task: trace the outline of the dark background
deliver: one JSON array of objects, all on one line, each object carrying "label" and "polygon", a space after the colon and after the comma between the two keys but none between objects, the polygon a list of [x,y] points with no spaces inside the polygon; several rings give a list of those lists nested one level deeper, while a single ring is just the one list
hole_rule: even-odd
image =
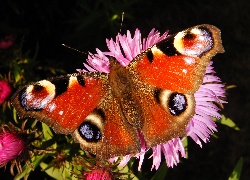
[{"label": "dark background", "polygon": [[[210,143],[204,144],[202,149],[193,142],[189,142],[189,159],[182,159],[182,161],[178,166],[168,170],[167,179],[228,179],[233,169],[240,157],[244,158],[243,168],[241,178],[243,180],[250,179],[250,158],[249,154],[250,146],[250,128],[249,124],[250,120],[250,96],[249,92],[250,86],[250,45],[249,41],[250,23],[250,4],[248,0],[211,0],[207,1],[197,0],[189,0],[183,1],[179,0],[171,1],[163,0],[145,1],[133,0],[129,1],[107,0],[88,1],[72,0],[36,1],[0,0],[0,38],[6,35],[12,35],[16,38],[15,43],[21,43],[23,41],[22,51],[35,60],[30,66],[30,70],[26,75],[33,81],[42,78],[46,78],[53,75],[51,68],[64,69],[66,73],[73,73],[78,68],[83,68],[82,62],[86,59],[86,55],[80,53],[66,48],[60,45],[63,43],[85,52],[95,52],[95,48],[106,50],[106,46],[105,39],[113,37],[119,32],[121,20],[120,18],[123,11],[125,12],[125,16],[122,27],[122,33],[125,33],[127,29],[134,33],[135,28],[139,28],[145,37],[153,27],[163,32],[169,29],[171,34],[198,24],[208,23],[216,26],[221,29],[223,44],[225,49],[225,53],[216,55],[213,59],[215,68],[219,77],[229,85],[236,85],[236,88],[228,90],[227,101],[223,114],[235,121],[241,131],[236,131],[228,127],[219,124],[218,127],[217,139],[213,137],[210,138]],[[112,20],[115,14],[119,17]],[[146,172],[150,169],[142,169]],[[57,74],[63,72],[58,70]]]}]

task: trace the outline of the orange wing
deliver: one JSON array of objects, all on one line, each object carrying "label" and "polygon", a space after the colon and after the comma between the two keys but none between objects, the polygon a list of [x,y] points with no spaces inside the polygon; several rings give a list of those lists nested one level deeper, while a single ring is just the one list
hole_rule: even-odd
[{"label": "orange wing", "polygon": [[143,53],[139,55],[129,64],[128,69],[137,73],[138,77],[141,81],[161,88],[179,92],[192,94],[197,91],[203,80],[206,68],[210,61],[210,60],[215,54],[224,52],[221,41],[219,29],[211,25],[202,25],[196,26],[168,37],[147,50]]},{"label": "orange wing", "polygon": [[93,110],[99,103],[105,94],[104,88],[107,82],[107,75],[102,73],[85,73],[81,74],[75,74],[64,76],[57,77],[47,80],[42,80],[35,83],[31,85],[25,86],[19,89],[12,98],[12,104],[16,109],[20,118],[29,117],[34,117],[50,126],[58,133],[69,134],[73,132],[83,121],[87,115],[91,113]]},{"label": "orange wing", "polygon": [[20,118],[29,117],[34,117],[52,127],[56,133],[68,134],[72,134],[75,140],[80,143],[82,149],[93,153],[104,159],[127,154],[139,151],[140,147],[137,129],[129,124],[123,115],[123,113],[119,103],[119,99],[113,96],[109,81],[109,74],[99,73],[91,73],[74,74],[66,76],[57,77],[47,80],[42,80],[30,85],[20,88],[12,98],[12,104],[16,109]]},{"label": "orange wing", "polygon": [[160,144],[165,143],[175,137],[180,137],[185,135],[186,126],[194,114],[195,112],[195,103],[194,94],[198,89],[202,83],[206,69],[212,57],[217,53],[221,53],[224,51],[221,43],[220,32],[217,28],[211,25],[200,25],[188,29],[168,37],[164,40],[156,44],[135,58],[126,68],[132,75],[133,83],[138,87],[134,89],[140,100],[140,106],[142,110],[142,126],[140,130],[143,135],[148,147],[151,147]]},{"label": "orange wing", "polygon": [[[117,156],[129,154],[139,152],[140,146],[137,129],[128,123],[119,104],[119,99],[115,98],[112,94],[109,94],[96,108],[93,112],[89,114],[79,128],[74,131],[73,135],[74,139],[80,143],[82,149],[87,150],[95,154],[103,159],[108,159]],[[89,135],[89,129],[97,131],[96,136]]]},{"label": "orange wing", "polygon": [[182,137],[186,135],[186,126],[194,114],[195,110],[195,105],[194,96],[185,94],[178,93],[168,90],[160,89],[151,87],[146,91],[142,89],[138,91],[138,95],[140,96],[141,100],[140,102],[143,109],[143,120],[144,118],[142,129],[141,127],[141,132],[146,142],[147,147],[153,147],[160,144],[163,144],[175,137]]}]

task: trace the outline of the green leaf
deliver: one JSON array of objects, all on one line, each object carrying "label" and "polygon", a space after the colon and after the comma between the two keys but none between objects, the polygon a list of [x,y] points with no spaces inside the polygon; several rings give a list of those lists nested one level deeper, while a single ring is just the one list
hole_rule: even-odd
[{"label": "green leaf", "polygon": [[22,71],[19,67],[17,63],[15,62],[13,65],[13,71],[15,82],[18,82],[21,78],[21,71]]},{"label": "green leaf", "polygon": [[50,176],[56,179],[64,179],[62,180],[67,179],[74,180],[78,179],[71,173],[72,171],[72,165],[69,165],[69,164],[62,167],[60,169],[52,167],[48,168],[48,164],[47,164],[43,162],[40,165],[41,168]]},{"label": "green leaf", "polygon": [[223,114],[222,117],[220,120],[217,121],[220,123],[227,126],[232,128],[236,130],[240,130],[240,129],[230,118],[226,118]]},{"label": "green leaf", "polygon": [[168,168],[165,162],[164,162],[157,171],[156,173],[152,178],[152,180],[166,179],[166,175],[167,175]]},{"label": "green leaf", "polygon": [[44,135],[45,140],[47,140],[51,139],[53,134],[49,126],[48,126],[44,123],[42,123],[43,137]]},{"label": "green leaf", "polygon": [[17,113],[14,107],[13,109],[13,117],[14,121],[18,124],[17,115]]},{"label": "green leaf", "polygon": [[111,19],[113,21],[120,18],[119,17],[117,14],[116,14],[114,14]]},{"label": "green leaf", "polygon": [[41,147],[45,148],[45,149],[49,147],[53,148],[54,149],[58,148],[57,147],[57,144],[54,136],[53,135],[51,128],[44,123],[42,123],[42,130],[43,134],[42,143]]},{"label": "green leaf", "polygon": [[182,142],[185,150],[186,158],[187,160],[188,158],[188,138],[185,138]]},{"label": "green leaf", "polygon": [[31,171],[35,171],[34,170],[47,156],[48,155],[44,154],[40,156],[36,156],[32,157],[32,165],[29,165],[25,164],[22,169],[22,173],[16,175],[14,179],[15,180],[19,180],[23,178],[26,179],[29,175]]},{"label": "green leaf", "polygon": [[119,171],[119,174],[121,174],[121,177],[119,178],[124,178],[129,179],[138,180],[138,179],[131,171],[128,165],[126,165],[126,166],[122,168],[120,167],[118,167]]},{"label": "green leaf", "polygon": [[241,171],[242,171],[243,162],[243,158],[241,157],[238,161],[231,174],[229,178],[227,179],[230,180],[240,180]]}]

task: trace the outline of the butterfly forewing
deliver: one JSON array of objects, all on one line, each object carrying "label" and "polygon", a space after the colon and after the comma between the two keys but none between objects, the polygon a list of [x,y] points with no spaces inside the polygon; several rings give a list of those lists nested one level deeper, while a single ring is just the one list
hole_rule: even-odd
[{"label": "butterfly forewing", "polygon": [[67,134],[71,133],[80,125],[87,115],[91,113],[93,109],[97,106],[106,92],[105,92],[107,81],[107,77],[105,74],[97,73],[85,73],[81,74],[75,74],[64,76],[56,77],[51,79],[39,81],[33,84],[20,88],[12,98],[12,103],[21,118],[28,117],[33,117],[44,122],[50,126],[58,133],[62,133]]},{"label": "butterfly forewing", "polygon": [[161,88],[184,93],[192,94],[196,91],[202,83],[206,68],[209,64],[210,60],[215,54],[224,52],[221,42],[219,29],[211,25],[204,24],[187,29],[174,35],[169,36],[165,39],[156,44],[138,56],[131,62],[127,68],[136,73],[138,77],[137,78],[144,82]]}]

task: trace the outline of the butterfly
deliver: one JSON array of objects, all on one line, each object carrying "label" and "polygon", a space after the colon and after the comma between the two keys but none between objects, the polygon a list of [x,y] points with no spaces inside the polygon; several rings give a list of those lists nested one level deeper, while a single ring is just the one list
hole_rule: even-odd
[{"label": "butterfly", "polygon": [[219,29],[212,25],[204,24],[189,28],[185,30],[169,36],[154,45],[138,55],[125,67],[118,63],[114,57],[109,58],[110,63],[109,68],[111,73],[95,72],[89,72],[70,74],[36,82],[32,84],[22,87],[14,94],[11,101],[17,112],[20,118],[29,117],[36,118],[51,127],[56,133],[67,134],[71,134],[76,142],[79,142],[82,149],[94,154],[103,159],[108,159],[117,156],[140,152],[141,144],[139,134],[143,136],[147,147],[151,147],[165,143],[175,137],[182,137],[186,135],[186,126],[195,113],[195,101],[194,94],[202,84],[206,69],[209,64],[211,59],[215,54],[224,52]]}]

